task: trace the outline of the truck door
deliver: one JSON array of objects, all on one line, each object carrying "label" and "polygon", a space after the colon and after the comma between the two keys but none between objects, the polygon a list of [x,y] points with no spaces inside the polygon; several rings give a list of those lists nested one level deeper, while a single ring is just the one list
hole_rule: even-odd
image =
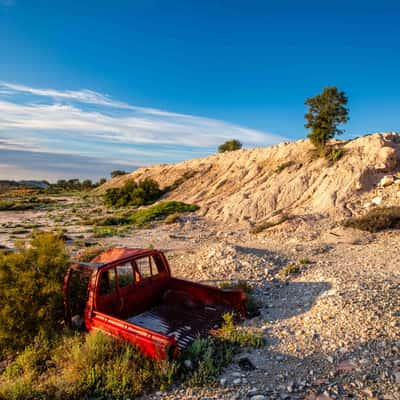
[{"label": "truck door", "polygon": [[111,268],[101,272],[99,279],[97,291],[96,302],[96,309],[101,312],[114,316],[119,316],[121,310],[120,303],[119,294],[117,288],[117,277],[115,268]]},{"label": "truck door", "polygon": [[66,324],[75,328],[83,328],[84,320],[84,315],[88,300],[89,292],[89,284],[91,277],[92,271],[88,269],[77,269],[71,268],[65,278],[64,289],[65,320]]}]

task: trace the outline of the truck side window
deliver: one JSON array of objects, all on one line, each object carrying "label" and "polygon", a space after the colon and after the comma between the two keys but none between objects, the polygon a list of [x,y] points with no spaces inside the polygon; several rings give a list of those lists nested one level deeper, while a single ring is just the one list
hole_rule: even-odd
[{"label": "truck side window", "polygon": [[156,255],[152,255],[154,256],[151,256],[152,262],[152,272],[153,276],[156,275],[161,272],[164,271],[164,265],[162,260],[160,256]]},{"label": "truck side window", "polygon": [[106,271],[102,272],[100,282],[99,295],[104,295],[112,293],[116,290],[116,273],[115,269],[111,269]]},{"label": "truck side window", "polygon": [[126,264],[119,265],[117,266],[117,270],[119,286],[121,288],[128,286],[134,283],[133,269],[131,263],[124,263]]},{"label": "truck side window", "polygon": [[142,257],[144,258],[135,259],[136,264],[142,280],[146,278],[151,277],[151,268],[150,257]]}]

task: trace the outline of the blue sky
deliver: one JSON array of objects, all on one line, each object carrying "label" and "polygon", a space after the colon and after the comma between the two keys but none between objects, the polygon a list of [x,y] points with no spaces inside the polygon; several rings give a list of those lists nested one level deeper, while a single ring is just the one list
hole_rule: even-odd
[{"label": "blue sky", "polygon": [[138,165],[179,161],[213,153],[218,144],[230,138],[238,138],[248,147],[269,145],[286,139],[293,140],[304,137],[305,98],[320,92],[324,86],[336,85],[349,96],[350,120],[346,127],[346,138],[374,132],[399,130],[400,116],[400,3],[396,1],[239,1],[235,0],[191,1],[142,0],[134,1],[56,1],[0,0],[0,179],[87,177],[97,179],[115,168],[131,169]]}]

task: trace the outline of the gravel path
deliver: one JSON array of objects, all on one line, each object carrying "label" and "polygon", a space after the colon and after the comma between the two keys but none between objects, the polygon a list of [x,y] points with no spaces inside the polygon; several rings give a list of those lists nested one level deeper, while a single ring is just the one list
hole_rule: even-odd
[{"label": "gravel path", "polygon": [[[321,232],[312,236],[320,238],[303,242],[301,231],[287,241],[279,231],[259,236],[251,235],[244,231],[226,231],[215,226],[206,229],[199,221],[197,228],[184,226],[179,230],[164,227],[164,247],[169,249],[168,254],[174,273],[183,277],[215,283],[227,280],[245,279],[255,287],[255,295],[261,306],[261,315],[245,322],[249,329],[263,332],[267,345],[261,349],[241,352],[234,363],[226,369],[220,378],[220,384],[214,387],[194,389],[176,388],[170,391],[153,395],[148,398],[179,399],[320,399],[400,399],[400,236],[398,232],[386,232],[374,236],[350,231],[342,231],[332,228],[334,240],[327,241]],[[298,265],[301,272],[284,277],[281,271],[288,264]],[[245,357],[256,367],[250,371],[241,370],[238,361]],[[163,237],[161,232],[152,232],[154,239]]]}]

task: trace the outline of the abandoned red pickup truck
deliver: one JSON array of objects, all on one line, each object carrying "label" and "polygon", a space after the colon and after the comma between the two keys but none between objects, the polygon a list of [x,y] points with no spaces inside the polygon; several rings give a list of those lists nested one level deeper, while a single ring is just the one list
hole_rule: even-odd
[{"label": "abandoned red pickup truck", "polygon": [[73,263],[64,280],[65,310],[66,325],[71,325],[72,320],[81,317],[87,330],[101,330],[137,345],[144,354],[153,358],[160,359],[175,357],[198,337],[206,335],[209,330],[218,326],[224,313],[234,311],[244,315],[247,298],[242,290],[224,290],[210,286],[172,277],[169,265],[164,254],[158,250],[123,248],[114,248],[100,254],[89,263]]}]

